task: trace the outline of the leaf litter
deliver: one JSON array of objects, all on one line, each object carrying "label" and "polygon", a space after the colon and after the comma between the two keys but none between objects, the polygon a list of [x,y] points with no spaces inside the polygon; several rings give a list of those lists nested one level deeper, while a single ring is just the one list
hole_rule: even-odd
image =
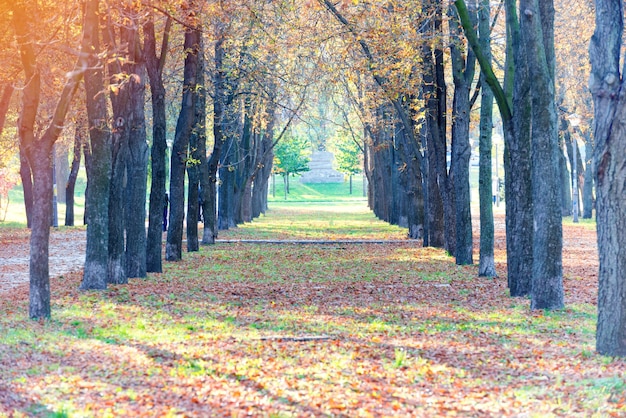
[{"label": "leaf litter", "polygon": [[557,312],[530,312],[528,299],[509,299],[506,288],[503,219],[497,221],[496,252],[498,279],[477,278],[477,266],[458,266],[440,250],[422,247],[416,242],[382,244],[299,246],[244,244],[218,244],[186,256],[183,262],[166,264],[166,271],[100,292],[78,292],[81,272],[70,272],[52,280],[53,319],[46,321],[27,320],[28,286],[22,285],[0,295],[0,416],[44,416],[54,413],[76,416],[501,416],[625,416],[626,367],[623,360],[594,354],[597,259],[594,230],[580,226],[565,226],[564,268],[567,309]]}]

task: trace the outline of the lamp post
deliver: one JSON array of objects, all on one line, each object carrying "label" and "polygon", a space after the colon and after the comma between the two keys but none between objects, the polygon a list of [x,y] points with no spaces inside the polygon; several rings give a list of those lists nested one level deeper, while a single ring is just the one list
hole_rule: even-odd
[{"label": "lamp post", "polygon": [[[572,143],[573,153],[572,164],[573,180],[572,184],[573,190],[572,198],[573,212],[573,222],[578,224],[578,199],[579,195],[578,190],[578,183],[577,164],[578,152],[577,141],[575,131],[572,136]],[[580,117],[575,113],[567,117],[573,129],[576,130],[580,123]]]}]

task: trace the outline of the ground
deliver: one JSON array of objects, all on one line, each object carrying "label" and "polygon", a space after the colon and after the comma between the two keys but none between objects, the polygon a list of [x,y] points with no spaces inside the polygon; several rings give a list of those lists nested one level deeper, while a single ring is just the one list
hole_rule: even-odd
[{"label": "ground", "polygon": [[[389,229],[380,234],[395,241],[388,244],[347,244],[347,233],[331,236],[324,245],[221,243],[184,256],[183,262],[166,264],[166,272],[100,292],[79,292],[80,272],[67,273],[62,279],[52,279],[53,319],[36,323],[25,318],[28,292],[26,283],[0,294],[0,332],[6,336],[0,343],[0,412],[12,416],[432,416],[531,416],[625,416],[626,362],[594,354],[595,307],[597,259],[593,224],[564,222],[564,277],[567,309],[556,312],[529,312],[527,299],[507,297],[502,216],[497,220],[497,268],[500,278],[476,278],[477,266],[456,266],[442,250],[421,248],[418,241],[400,240],[402,231]],[[222,234],[232,240],[272,232],[284,239],[310,239],[322,231],[327,237],[342,225],[321,208],[314,216],[316,224],[307,230],[295,210],[274,210],[288,227],[278,234],[269,216],[254,224]],[[367,219],[363,231],[385,228]],[[12,245],[25,243],[27,237],[11,234]],[[67,250],[74,248],[66,236]]]}]

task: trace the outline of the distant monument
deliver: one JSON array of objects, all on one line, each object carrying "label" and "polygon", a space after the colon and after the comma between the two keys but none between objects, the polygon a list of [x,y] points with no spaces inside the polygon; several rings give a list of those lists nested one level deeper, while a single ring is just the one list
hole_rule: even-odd
[{"label": "distant monument", "polygon": [[333,154],[331,152],[323,151],[316,151],[311,155],[309,165],[309,172],[304,172],[300,179],[300,183],[343,183],[344,179],[344,174],[334,170],[332,165],[334,158]]}]

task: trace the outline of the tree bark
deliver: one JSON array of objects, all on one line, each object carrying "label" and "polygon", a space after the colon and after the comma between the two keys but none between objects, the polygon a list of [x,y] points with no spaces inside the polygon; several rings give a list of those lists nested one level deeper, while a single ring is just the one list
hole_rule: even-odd
[{"label": "tree bark", "polygon": [[427,171],[426,180],[427,196],[425,200],[428,207],[427,224],[428,242],[429,246],[441,248],[445,246],[444,217],[444,212],[442,194],[437,177],[435,143],[440,142],[439,136],[442,134],[441,123],[445,123],[445,119],[439,116],[439,101],[445,96],[436,85],[435,69],[432,48],[426,43],[422,48],[422,52],[425,62],[422,91],[426,101],[426,126],[424,138],[425,142],[425,157],[426,161],[424,165]]},{"label": "tree bark", "polygon": [[[13,23],[25,78],[25,83],[22,93],[22,101],[18,124],[18,133],[21,146],[31,168],[33,177],[33,205],[31,223],[29,277],[30,288],[29,299],[29,316],[34,319],[50,317],[49,248],[49,238],[52,215],[52,149],[61,132],[73,96],[83,75],[82,69],[86,67],[83,55],[87,50],[86,36],[83,36],[82,53],[66,80],[49,124],[40,136],[35,135],[35,123],[37,119],[41,88],[40,75],[36,60],[32,37],[29,30],[32,25],[24,3],[18,2],[12,6],[13,14]],[[92,2],[87,1],[85,10],[89,11]],[[83,28],[88,24],[86,17]]]},{"label": "tree bark", "polygon": [[138,50],[138,35],[135,30],[131,42],[135,45],[131,50],[133,63],[130,68],[131,78],[129,85],[129,108],[131,115],[129,127],[128,149],[126,171],[125,200],[125,229],[126,235],[125,258],[125,266],[127,277],[132,278],[145,278],[147,274],[146,253],[146,239],[145,214],[147,187],[147,168],[149,151],[147,142],[145,113],[144,109],[146,72],[141,54]]},{"label": "tree bark", "polygon": [[0,137],[2,134],[6,119],[6,116],[8,112],[14,88],[11,83],[6,83],[0,84]]},{"label": "tree bark", "polygon": [[163,79],[163,69],[168,50],[169,33],[171,26],[171,17],[167,20],[163,34],[160,56],[156,54],[156,40],[153,13],[144,26],[144,55],[146,63],[146,68],[150,82],[152,109],[152,133],[151,164],[151,186],[149,204],[149,221],[146,248],[146,272],[162,273],[163,209],[165,205],[166,185],[166,128],[167,122],[165,104],[165,89]]},{"label": "tree bark", "polygon": [[[559,144],[557,154],[558,154],[557,163],[559,179],[561,208],[561,213],[563,217],[572,215],[572,193],[570,172],[567,166],[567,158],[565,154],[565,150]],[[565,137],[563,143],[565,146]]]},{"label": "tree bark", "polygon": [[[479,276],[490,277],[496,277],[494,254],[494,232],[492,176],[492,151],[493,103],[494,97],[491,88],[486,84],[485,76],[481,73],[481,96],[479,152],[479,194],[480,216],[480,241],[479,264]],[[491,43],[490,0],[480,0],[478,13],[479,19],[479,39],[480,45],[487,59],[491,62]]]},{"label": "tree bark", "polygon": [[214,57],[215,71],[213,79],[214,90],[213,99],[213,125],[214,143],[212,152],[207,164],[208,187],[205,190],[205,198],[206,200],[204,210],[205,221],[202,242],[205,245],[214,244],[218,234],[218,203],[217,199],[218,193],[218,169],[221,158],[221,154],[226,138],[225,128],[226,126],[226,110],[230,97],[227,91],[226,84],[226,70],[224,66],[225,51],[224,46],[225,39],[223,34],[217,40],[214,46]]},{"label": "tree bark", "polygon": [[621,57],[623,24],[623,5],[621,0],[596,0],[596,28],[591,40],[590,55],[592,67],[589,86],[594,102],[594,138],[595,142],[594,159],[597,200],[596,208],[599,261],[598,319],[596,337],[596,349],[600,354],[614,356],[626,356],[626,199],[626,185],[624,181],[626,177],[626,130],[622,122],[626,117],[626,97],[620,93],[624,87],[619,65]]},{"label": "tree bark", "polygon": [[206,179],[203,179],[205,170],[207,172],[206,161],[206,88],[204,82],[204,62],[203,58],[204,50],[202,38],[200,36],[198,48],[198,67],[196,81],[196,105],[194,111],[194,116],[193,127],[189,139],[189,153],[191,161],[187,166],[187,176],[189,180],[187,198],[187,222],[186,226],[187,236],[187,252],[194,252],[199,250],[198,223],[200,220],[200,212],[203,206],[205,193],[203,188],[206,184]]},{"label": "tree bark", "polygon": [[74,226],[75,221],[74,210],[75,186],[80,166],[83,143],[83,136],[82,127],[80,126],[80,122],[76,122],[73,152],[73,155],[70,172],[66,185],[65,191],[66,201],[65,226]]},{"label": "tree bark", "polygon": [[[457,265],[464,265],[473,264],[473,251],[469,173],[469,162],[471,154],[471,147],[469,139],[471,105],[470,100],[471,89],[475,71],[475,57],[471,47],[468,51],[465,58],[460,48],[462,30],[455,12],[455,8],[451,6],[450,11],[453,17],[449,24],[453,42],[450,46],[454,87],[452,133],[451,166],[455,206],[455,232],[456,240],[454,253]],[[469,4],[470,18],[475,26],[476,23],[476,2],[472,0]]]},{"label": "tree bark", "polygon": [[32,221],[33,195],[33,182],[31,168],[28,161],[24,147],[20,140],[19,150],[20,158],[20,176],[22,184],[24,197],[25,211],[27,222],[27,227],[31,228]]},{"label": "tree bark", "polygon": [[533,253],[532,276],[531,309],[561,309],[564,305],[562,270],[562,231],[561,208],[559,202],[560,189],[559,184],[559,157],[557,115],[555,101],[554,68],[554,38],[552,30],[554,15],[552,0],[542,0],[541,4],[536,0],[522,0],[520,6],[523,13],[521,24],[529,70],[529,77],[533,80],[532,99],[532,162],[533,229]]},{"label": "tree bark", "polygon": [[591,219],[594,205],[593,192],[593,165],[592,161],[593,157],[593,145],[591,136],[588,131],[584,136],[585,144],[585,158],[586,160],[584,166],[583,199],[583,219]]},{"label": "tree bark", "polygon": [[107,289],[109,223],[109,206],[111,167],[112,162],[110,129],[107,124],[109,118],[105,96],[101,93],[104,89],[104,79],[98,55],[101,51],[99,37],[98,0],[89,0],[87,4],[85,15],[85,35],[90,46],[89,57],[89,68],[85,74],[86,103],[90,138],[90,163],[86,164],[87,168],[88,188],[86,196],[86,208],[87,232],[86,255],[83,279],[80,288],[84,290]]},{"label": "tree bark", "polygon": [[193,126],[197,98],[196,89],[198,65],[198,54],[201,32],[195,29],[188,28],[185,32],[184,50],[186,51],[184,74],[182,102],[173,143],[170,167],[170,203],[169,226],[166,245],[166,261],[178,261],[182,259],[182,246],[185,198],[185,174],[188,157],[188,142]]}]

